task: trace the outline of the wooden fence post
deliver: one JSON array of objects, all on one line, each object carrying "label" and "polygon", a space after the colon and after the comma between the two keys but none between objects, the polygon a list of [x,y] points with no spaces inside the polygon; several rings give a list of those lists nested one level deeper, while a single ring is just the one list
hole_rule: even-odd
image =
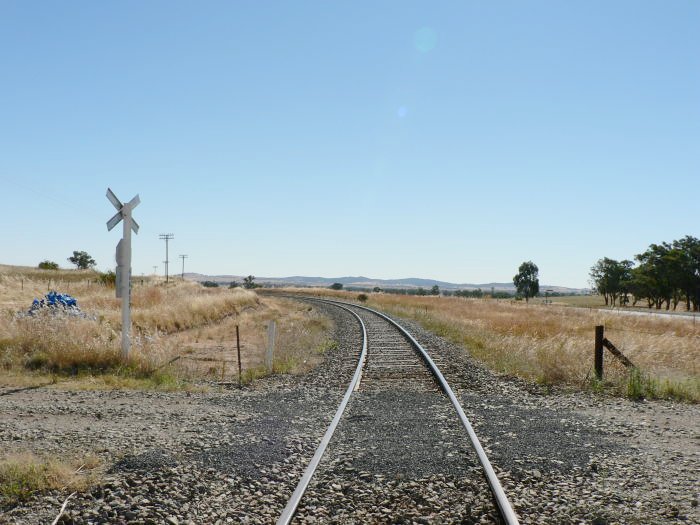
[{"label": "wooden fence post", "polygon": [[222,364],[221,381],[223,384],[225,377],[225,362],[226,364],[225,357],[225,348],[222,344],[217,347],[217,350],[221,351],[222,357]]},{"label": "wooden fence post", "polygon": [[603,377],[603,350],[604,330],[604,326],[595,326],[595,351],[594,356],[595,370],[596,378],[600,381]]},{"label": "wooden fence post", "polygon": [[236,340],[237,350],[238,366],[238,370],[239,388],[243,387],[242,386],[242,374],[241,357],[240,344],[239,329],[239,325],[236,325]]},{"label": "wooden fence post", "polygon": [[268,325],[268,345],[267,349],[265,362],[268,373],[272,373],[273,369],[273,361],[274,349],[276,330],[276,324],[275,320],[271,320]]}]

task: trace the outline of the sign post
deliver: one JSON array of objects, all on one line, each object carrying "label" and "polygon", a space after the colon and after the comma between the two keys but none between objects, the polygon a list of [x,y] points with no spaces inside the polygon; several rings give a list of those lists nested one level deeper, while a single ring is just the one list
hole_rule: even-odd
[{"label": "sign post", "polygon": [[130,331],[131,327],[130,310],[130,288],[131,266],[131,232],[138,233],[139,226],[132,216],[133,209],[141,203],[138,194],[126,204],[122,204],[112,191],[108,188],[106,195],[118,212],[107,222],[108,232],[123,220],[123,238],[119,241],[116,251],[116,297],[122,299],[122,356],[124,360],[128,359],[130,347]]}]

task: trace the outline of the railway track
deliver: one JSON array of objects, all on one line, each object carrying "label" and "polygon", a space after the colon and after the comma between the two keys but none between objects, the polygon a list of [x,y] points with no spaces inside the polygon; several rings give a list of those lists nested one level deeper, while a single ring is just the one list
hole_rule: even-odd
[{"label": "railway track", "polygon": [[[358,305],[318,299],[305,299],[325,303],[344,310],[358,321],[363,341],[351,381],[328,429],[278,520],[277,525],[289,525],[305,499],[315,501],[320,497],[333,501],[336,508],[340,508],[344,497],[355,490],[354,483],[360,483],[368,474],[362,468],[388,472],[400,479],[425,476],[443,468],[456,474],[457,478],[484,477],[488,485],[479,479],[480,491],[489,490],[496,519],[508,525],[518,524],[518,520],[484,451],[471,425],[452,390],[433,360],[409,332],[384,314]],[[334,459],[336,470],[345,477],[344,483],[334,482],[334,473],[319,483],[312,497],[307,492],[338,426],[342,437],[334,440],[330,450],[343,459]],[[403,522],[404,516],[385,516],[386,521]],[[407,504],[413,504],[421,498],[411,497]],[[320,494],[329,491],[326,485],[333,487],[335,492]],[[341,441],[352,444],[344,449]],[[362,495],[361,500],[367,501],[368,495]],[[315,509],[315,503],[308,503],[311,509]],[[463,437],[466,430],[468,445]],[[460,498],[458,491],[451,496]],[[450,481],[448,487],[456,487]]]}]

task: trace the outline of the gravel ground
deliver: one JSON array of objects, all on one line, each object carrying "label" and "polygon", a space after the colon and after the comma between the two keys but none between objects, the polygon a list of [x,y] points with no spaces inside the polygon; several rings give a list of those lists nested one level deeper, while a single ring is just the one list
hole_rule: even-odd
[{"label": "gravel ground", "polygon": [[672,523],[700,523],[698,478],[700,453],[700,406],[663,401],[633,401],[584,393],[551,392],[519,380],[500,377],[478,365],[458,347],[422,329],[411,321],[399,320],[439,362],[444,375],[460,399],[463,407],[499,476],[507,494],[523,523],[661,524]]},{"label": "gravel ground", "polygon": [[[280,376],[257,382],[252,388],[209,393],[73,392],[54,387],[0,392],[0,448],[6,452],[30,450],[63,458],[92,452],[103,460],[103,473],[96,487],[70,499],[63,523],[271,523],[277,518],[315,449],[347,386],[358,354],[358,328],[350,317],[332,307],[322,308],[334,319],[337,348],[329,351],[321,367],[304,376]],[[523,523],[567,523],[624,524],[698,523],[698,460],[700,440],[699,407],[668,402],[636,402],[581,393],[546,393],[527,383],[496,376],[470,360],[463,351],[408,322],[402,322],[435,357],[462,403]],[[436,426],[442,439],[440,458],[414,457],[411,445],[428,446],[436,440],[427,434],[427,415],[432,407],[444,407],[439,393],[362,392],[350,405],[349,425],[341,424],[297,521],[309,523],[492,523],[491,499],[483,494],[479,471],[450,415],[442,408]],[[0,509],[0,523],[51,523],[69,492],[54,491],[36,496],[18,507]],[[386,413],[414,414],[405,427],[391,430],[402,439],[381,440],[380,423]],[[351,436],[350,428],[363,430]]]}]

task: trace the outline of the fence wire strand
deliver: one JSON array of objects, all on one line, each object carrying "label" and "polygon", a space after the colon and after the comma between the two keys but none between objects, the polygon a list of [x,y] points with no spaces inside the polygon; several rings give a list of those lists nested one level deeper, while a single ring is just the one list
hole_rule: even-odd
[{"label": "fence wire strand", "polygon": [[676,337],[684,338],[685,337],[696,338],[700,339],[700,335],[693,334],[679,335],[673,332],[665,332],[661,333],[657,332],[653,332],[642,330],[623,328],[605,326],[605,331],[615,331],[626,332],[658,336],[672,335]]}]

